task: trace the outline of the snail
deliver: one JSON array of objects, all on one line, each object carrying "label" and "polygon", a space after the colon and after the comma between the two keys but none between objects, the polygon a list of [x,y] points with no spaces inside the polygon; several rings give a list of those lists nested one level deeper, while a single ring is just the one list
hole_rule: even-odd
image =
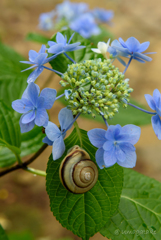
[{"label": "snail", "polygon": [[68,152],[64,159],[62,161],[59,170],[59,174],[61,182],[66,189],[71,192],[79,194],[80,193],[84,193],[88,191],[94,186],[97,181],[98,177],[98,169],[95,163],[91,160],[89,155],[85,150],[81,148],[77,145],[75,145],[75,146],[68,150]]}]

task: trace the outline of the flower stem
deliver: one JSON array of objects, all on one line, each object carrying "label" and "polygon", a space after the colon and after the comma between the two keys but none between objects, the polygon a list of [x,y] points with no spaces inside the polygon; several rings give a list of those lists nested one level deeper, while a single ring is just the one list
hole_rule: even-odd
[{"label": "flower stem", "polygon": [[60,72],[56,70],[49,68],[45,66],[43,66],[44,68],[54,72],[58,74],[59,75],[63,76],[63,73]]},{"label": "flower stem", "polygon": [[155,112],[151,112],[141,108],[133,104],[125,102],[127,103],[125,104],[129,104],[128,105],[133,107],[146,113],[154,115],[157,114]]},{"label": "flower stem", "polygon": [[105,119],[103,115],[101,115],[108,129],[109,125],[110,124],[108,124],[106,119]]},{"label": "flower stem", "polygon": [[64,52],[64,55],[70,60],[74,63],[77,63],[75,61]]},{"label": "flower stem", "polygon": [[75,129],[76,127],[77,134],[79,138],[80,142],[80,147],[82,147],[83,146],[82,139],[79,127],[77,121],[74,122]]},{"label": "flower stem", "polygon": [[69,130],[74,123],[80,115],[82,113],[78,113],[77,115],[71,123],[72,124],[68,124],[70,125],[64,130],[66,131],[63,131],[63,135],[64,134],[68,131],[66,130]]},{"label": "flower stem", "polygon": [[66,94],[64,93],[62,94],[57,97],[56,97],[55,101],[64,96]]},{"label": "flower stem", "polygon": [[133,56],[131,56],[128,63],[127,64],[123,72],[124,75],[127,70],[132,60]]},{"label": "flower stem", "polygon": [[36,175],[42,176],[46,177],[46,172],[44,171],[39,170],[32,168],[27,167],[22,169],[24,169],[24,170]]}]

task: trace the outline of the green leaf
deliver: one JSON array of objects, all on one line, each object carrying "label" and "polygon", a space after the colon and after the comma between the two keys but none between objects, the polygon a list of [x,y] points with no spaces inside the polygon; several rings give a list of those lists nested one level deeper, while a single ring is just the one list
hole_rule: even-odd
[{"label": "green leaf", "polygon": [[0,239],[3,240],[9,240],[4,230],[0,224]]},{"label": "green leaf", "polygon": [[[42,141],[43,137],[44,139],[44,134],[42,134],[41,128],[36,126],[35,125],[34,129],[29,132],[25,133],[24,132],[21,136],[22,143],[21,141],[21,146],[20,148],[21,152],[20,156],[23,157],[36,152],[40,149],[43,144]],[[5,147],[1,147],[0,150],[0,168],[7,167],[8,167],[15,163],[16,161],[15,155],[9,149]]]},{"label": "green leaf", "polygon": [[3,101],[0,101],[0,139],[0,145],[4,147],[8,147],[9,149],[15,153],[19,154],[20,153],[20,149],[19,149],[21,141],[20,131],[18,123],[13,115],[13,112],[5,105]]},{"label": "green leaf", "polygon": [[28,33],[25,39],[25,40],[30,41],[38,42],[39,43],[43,44],[47,44],[47,43],[50,39],[47,37],[43,35],[37,33],[31,32],[29,33]]},{"label": "green leaf", "polygon": [[[80,35],[77,33],[75,33],[70,43],[72,44],[73,43],[80,42],[81,44],[82,45],[87,47],[76,51],[66,53],[70,56],[70,57],[78,63],[84,61],[84,60],[93,59],[95,58],[95,56],[94,52],[91,51],[92,46],[90,41],[86,39],[85,39]],[[63,54],[61,54],[58,56],[50,62],[51,66],[56,70],[63,73],[67,70],[68,64],[69,64],[73,63]],[[66,35],[68,41],[74,31],[70,30],[72,29],[67,29],[60,32],[65,36]],[[56,41],[56,33],[51,39],[51,41]]]},{"label": "green leaf", "polygon": [[10,109],[12,109],[11,104],[13,100],[21,98],[22,94],[24,91],[27,85],[27,78],[31,72],[32,71],[29,71],[21,73],[21,69],[22,70],[26,68],[30,66],[29,65],[18,62],[25,59],[24,58],[9,47],[4,45],[1,42],[0,44],[0,94],[0,99],[4,100],[5,104],[7,104]]},{"label": "green leaf", "polygon": [[10,233],[9,236],[9,240],[34,240],[34,239],[33,235],[29,232],[27,231],[23,231],[25,232],[18,232]]},{"label": "green leaf", "polygon": [[136,239],[140,240],[144,239],[149,240],[161,240],[161,184],[155,180],[129,169],[124,169],[124,185],[118,210],[106,225],[101,229],[100,233],[104,236],[113,240],[131,240]]},{"label": "green leaf", "polygon": [[123,175],[123,171],[121,167],[117,164],[107,169],[98,169],[99,175],[98,180],[94,187],[89,191],[83,194],[74,194],[65,189],[62,185],[59,179],[59,167],[62,160],[65,156],[67,152],[67,150],[75,145],[79,145],[90,154],[91,160],[95,162],[95,156],[96,148],[92,146],[88,139],[86,131],[78,129],[74,129],[70,136],[65,140],[66,150],[63,156],[59,160],[53,161],[52,156],[50,156],[47,169],[46,186],[47,192],[49,196],[50,200],[50,204],[51,210],[58,221],[65,227],[80,237],[84,240],[87,240],[102,228],[104,225],[117,209],[119,201],[122,188]]}]

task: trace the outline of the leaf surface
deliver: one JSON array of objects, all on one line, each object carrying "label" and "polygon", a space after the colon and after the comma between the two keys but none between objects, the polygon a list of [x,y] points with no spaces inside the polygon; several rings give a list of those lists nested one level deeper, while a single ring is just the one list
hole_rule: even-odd
[{"label": "leaf surface", "polygon": [[113,240],[140,240],[144,239],[149,240],[161,240],[161,183],[155,180],[134,171],[129,169],[124,169],[124,185],[122,193],[119,207],[117,211],[101,230],[100,233],[104,236]]},{"label": "leaf surface", "polygon": [[51,210],[56,217],[59,222],[65,227],[80,237],[84,240],[88,240],[92,236],[107,222],[110,217],[116,210],[119,202],[122,186],[123,177],[123,173],[122,169],[119,165],[115,164],[114,166],[107,169],[98,169],[99,173],[99,177],[97,182],[93,188],[89,191],[83,194],[74,194],[65,189],[62,185],[59,179],[59,167],[62,160],[66,154],[68,149],[69,149],[75,145],[79,145],[90,154],[91,160],[95,161],[95,154],[96,148],[91,145],[89,141],[87,136],[87,132],[83,130],[78,130],[74,129],[71,135],[65,140],[66,150],[65,154],[59,160],[53,161],[52,156],[50,156],[47,169],[46,186],[47,192],[49,196],[50,200],[50,204]]}]

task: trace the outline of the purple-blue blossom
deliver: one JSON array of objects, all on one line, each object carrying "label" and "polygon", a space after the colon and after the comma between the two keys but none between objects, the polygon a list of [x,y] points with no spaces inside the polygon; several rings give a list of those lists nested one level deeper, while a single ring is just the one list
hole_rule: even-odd
[{"label": "purple-blue blossom", "polygon": [[58,17],[57,21],[61,21],[61,19],[65,19],[69,22],[81,15],[83,13],[87,11],[88,9],[88,4],[84,3],[77,3],[71,2],[67,0],[60,4],[57,4],[56,8],[56,12]]},{"label": "purple-blue blossom", "polygon": [[[44,69],[45,68],[52,71],[57,73],[58,74],[62,75],[63,74],[53,69],[47,68],[49,67],[44,66],[44,64],[50,61],[50,58],[47,58],[48,54],[46,52],[46,47],[47,46],[43,45],[42,46],[38,53],[36,51],[32,50],[29,51],[29,61],[21,61],[19,62],[27,64],[31,64],[34,65],[26,69],[21,71],[21,72],[34,68],[36,68],[29,76],[27,79],[27,81],[28,83],[33,82],[37,79],[37,77],[41,74]],[[57,55],[54,55],[53,58],[57,57]]]},{"label": "purple-blue blossom", "polygon": [[70,128],[72,127],[73,117],[72,111],[66,108],[62,108],[64,109],[61,109],[58,115],[58,117],[60,125],[60,130],[57,126],[57,125],[49,121],[48,124],[45,129],[46,136],[43,140],[43,142],[53,146],[52,150],[53,160],[56,160],[60,158],[63,154],[65,150],[65,148],[64,139],[66,134],[65,130]]},{"label": "purple-blue blossom", "polygon": [[20,119],[20,124],[21,132],[23,133],[32,130],[35,125],[40,126],[47,126],[48,122],[48,115],[46,109],[50,109],[53,105],[56,97],[56,93],[57,93],[55,89],[48,88],[44,88],[40,94],[40,90],[39,86],[33,83],[29,83],[28,87],[26,89],[23,94],[21,99],[16,100],[12,102],[12,108],[19,113],[23,113],[23,114]]},{"label": "purple-blue blossom", "polygon": [[120,52],[125,53],[130,56],[131,61],[133,59],[134,59],[142,63],[145,63],[145,61],[150,61],[153,59],[146,55],[147,54],[153,54],[153,52],[143,53],[149,46],[150,42],[148,42],[140,43],[135,37],[131,37],[127,39],[125,43],[122,38],[119,38],[119,43],[120,41],[121,46],[114,45],[113,48],[114,48]]},{"label": "purple-blue blossom", "polygon": [[88,38],[93,35],[98,35],[100,32],[100,30],[96,23],[94,18],[92,14],[90,13],[86,13],[84,14],[83,14],[79,17],[70,23],[69,27],[73,30],[77,32],[85,38]]},{"label": "purple-blue blossom", "polygon": [[100,168],[113,166],[116,163],[123,167],[129,168],[133,168],[135,166],[137,157],[136,154],[134,144],[135,144],[139,141],[141,131],[140,127],[130,124],[122,127],[118,124],[116,125],[110,125],[107,130],[97,128],[91,130],[87,132],[90,142],[99,149],[96,152],[95,158],[97,163]]},{"label": "purple-blue blossom", "polygon": [[53,29],[54,25],[53,23],[53,19],[55,15],[55,11],[50,11],[52,12],[43,13],[40,15],[39,20],[39,28],[46,31]]},{"label": "purple-blue blossom", "polygon": [[58,54],[64,53],[72,51],[75,51],[81,49],[86,47],[84,46],[78,46],[82,43],[79,42],[71,44],[70,43],[74,35],[74,32],[67,43],[67,39],[66,35],[65,38],[59,31],[56,36],[56,42],[52,41],[49,41],[48,44],[49,46],[48,51],[49,53]]},{"label": "purple-blue blossom", "polygon": [[153,129],[158,139],[161,140],[161,118],[160,120],[161,114],[161,94],[158,89],[155,89],[153,92],[153,96],[149,95],[150,94],[145,94],[145,98],[150,108],[155,111],[154,114],[156,115],[152,116],[151,120]]},{"label": "purple-blue blossom", "polygon": [[114,15],[113,11],[111,10],[106,10],[102,8],[95,8],[92,12],[92,13],[96,19],[97,21],[102,22],[109,23],[113,17]]}]

